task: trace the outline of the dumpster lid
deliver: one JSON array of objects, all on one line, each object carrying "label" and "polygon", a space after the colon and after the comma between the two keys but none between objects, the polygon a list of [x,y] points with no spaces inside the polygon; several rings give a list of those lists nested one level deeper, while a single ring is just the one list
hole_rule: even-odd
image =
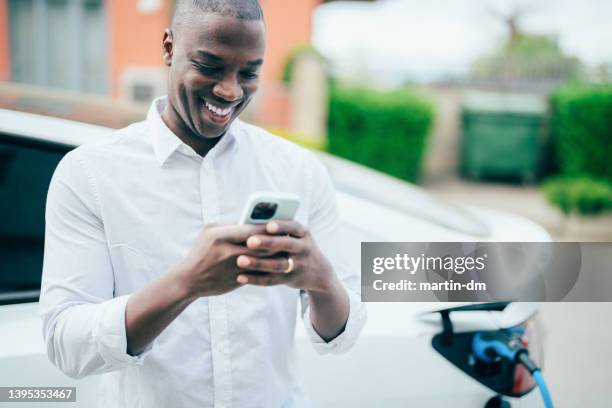
[{"label": "dumpster lid", "polygon": [[545,99],[541,96],[530,94],[508,93],[478,92],[471,91],[463,94],[462,106],[466,110],[473,111],[497,113],[542,114],[546,112],[547,107]]}]

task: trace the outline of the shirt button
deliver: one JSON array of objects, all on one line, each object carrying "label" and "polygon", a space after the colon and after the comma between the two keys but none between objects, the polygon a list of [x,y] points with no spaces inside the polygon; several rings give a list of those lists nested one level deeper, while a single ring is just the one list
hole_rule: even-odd
[{"label": "shirt button", "polygon": [[217,343],[216,347],[218,351],[222,353],[226,353],[227,351],[227,349],[226,342],[222,341],[218,343]]},{"label": "shirt button", "polygon": [[209,162],[204,162],[203,164],[203,168],[206,170],[210,170],[211,166]]}]

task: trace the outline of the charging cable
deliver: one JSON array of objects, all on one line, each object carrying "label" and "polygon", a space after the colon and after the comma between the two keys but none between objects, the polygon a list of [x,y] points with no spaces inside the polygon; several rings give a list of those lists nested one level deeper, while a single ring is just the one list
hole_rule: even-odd
[{"label": "charging cable", "polygon": [[523,365],[528,371],[537,385],[541,394],[546,408],[553,408],[553,402],[547,386],[545,382],[540,369],[530,357],[527,349],[522,343],[519,335],[516,331],[508,330],[501,330],[493,332],[480,332],[475,334],[472,341],[472,350],[475,357],[485,362],[492,362],[500,357],[515,363]]}]

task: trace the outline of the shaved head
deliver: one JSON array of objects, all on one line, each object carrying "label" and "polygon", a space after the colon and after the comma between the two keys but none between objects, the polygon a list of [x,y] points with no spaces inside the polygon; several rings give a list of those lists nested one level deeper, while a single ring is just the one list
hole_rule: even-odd
[{"label": "shaved head", "polygon": [[263,20],[263,13],[258,0],[177,0],[174,15],[172,22],[172,28],[176,30],[196,14],[194,11],[200,11],[206,13],[217,14],[223,16],[233,17],[242,20]]}]

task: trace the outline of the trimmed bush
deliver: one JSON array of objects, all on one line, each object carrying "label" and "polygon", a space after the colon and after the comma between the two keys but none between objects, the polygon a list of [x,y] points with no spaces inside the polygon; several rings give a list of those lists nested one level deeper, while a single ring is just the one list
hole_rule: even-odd
[{"label": "trimmed bush", "polygon": [[589,176],[582,176],[584,177],[568,178],[559,177],[546,182],[543,187],[545,195],[550,203],[558,207],[566,214],[573,213],[573,212],[585,215],[599,214],[608,211],[612,211],[612,184],[604,180],[599,180],[593,179]]},{"label": "trimmed bush", "polygon": [[612,181],[612,86],[600,86],[598,87],[573,87],[563,88],[554,93],[551,98],[551,108],[552,112],[551,129],[556,149],[556,155],[561,174],[573,176],[583,174],[588,174]]},{"label": "trimmed bush", "polygon": [[387,92],[358,88],[341,88],[333,87],[330,93],[330,104],[328,124],[328,148],[329,152],[400,178],[414,182],[418,180],[428,134],[433,122],[433,107],[429,101],[406,90]]}]

